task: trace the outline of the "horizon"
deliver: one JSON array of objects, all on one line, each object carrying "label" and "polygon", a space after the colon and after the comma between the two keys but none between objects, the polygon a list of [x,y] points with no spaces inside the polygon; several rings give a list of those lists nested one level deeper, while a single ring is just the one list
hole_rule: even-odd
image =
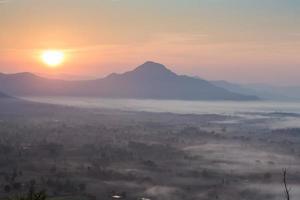
[{"label": "horizon", "polygon": [[155,64],[160,64],[162,65],[173,72],[178,75],[183,75],[188,76],[192,78],[199,78],[208,81],[219,81],[224,82],[222,81],[232,84],[238,84],[242,86],[252,86],[256,85],[275,87],[296,87],[300,86],[300,84],[298,85],[292,85],[284,84],[286,85],[263,83],[265,82],[257,82],[249,83],[235,82],[228,80],[222,79],[214,80],[210,80],[203,77],[187,74],[178,74],[178,73],[162,63],[160,63],[153,61],[144,61],[146,62],[127,70],[129,71],[121,72],[111,72],[103,76],[98,76],[100,77],[94,76],[82,76],[77,74],[59,73],[53,72],[55,73],[43,73],[27,71],[22,71],[13,73],[9,73],[1,72],[0,70],[0,74],[11,75],[28,73],[40,77],[50,79],[54,79],[72,81],[79,81],[92,80],[103,79],[113,74],[117,74],[121,75],[127,72],[130,72],[135,70],[140,67],[140,66],[149,62],[151,62]]},{"label": "horizon", "polygon": [[[207,80],[225,80],[231,82],[243,84],[263,83],[273,85],[300,85],[298,77],[300,63],[298,56],[300,49],[300,2],[293,0],[282,1],[278,0],[249,1],[227,0],[199,1],[195,0],[181,1],[177,0],[153,1],[121,0],[117,1],[107,0],[101,2],[92,0],[83,1],[57,0],[40,2],[35,0],[6,0],[0,2],[0,23],[4,31],[0,33],[0,71],[6,73],[31,72],[37,74],[49,74],[56,76],[63,74],[81,77],[104,77],[113,72],[121,73],[131,70],[146,60],[152,60],[163,64],[176,73],[197,76]],[[57,67],[47,67],[39,55],[55,48],[65,54],[64,62]]]}]

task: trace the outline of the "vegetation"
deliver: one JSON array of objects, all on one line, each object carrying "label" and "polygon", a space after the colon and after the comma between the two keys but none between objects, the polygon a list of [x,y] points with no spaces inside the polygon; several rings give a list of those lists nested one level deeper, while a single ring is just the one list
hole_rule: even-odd
[{"label": "vegetation", "polygon": [[[287,160],[297,166],[300,153],[299,143],[300,139],[295,130],[276,130],[262,129],[254,124],[249,123],[233,125],[219,124],[213,121],[231,119],[230,117],[206,115],[177,115],[169,114],[133,113],[114,111],[100,111],[30,104],[19,109],[9,108],[11,114],[0,115],[0,199],[33,200],[59,200],[78,199],[82,200],[107,199],[170,199],[174,200],[215,199],[274,199],[282,196],[282,189],[276,192],[265,189],[270,185],[281,185],[282,173],[280,169],[286,167]],[[292,180],[293,186],[300,183],[299,171],[295,168],[289,172],[295,174]],[[6,108],[0,106],[0,112],[4,113]],[[283,140],[281,132],[286,135]],[[244,130],[242,135],[239,130]]]}]

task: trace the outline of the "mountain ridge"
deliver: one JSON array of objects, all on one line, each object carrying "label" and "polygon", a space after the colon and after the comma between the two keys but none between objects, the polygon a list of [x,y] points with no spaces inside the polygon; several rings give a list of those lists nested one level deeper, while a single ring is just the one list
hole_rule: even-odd
[{"label": "mountain ridge", "polygon": [[12,98],[4,93],[0,92],[0,99],[5,98]]},{"label": "mountain ridge", "polygon": [[242,94],[249,95],[254,95],[264,100],[276,100],[283,101],[281,100],[295,101],[299,101],[300,99],[300,86],[276,86],[264,84],[240,84],[222,80],[217,80],[219,81],[210,81],[211,83],[230,91]]},{"label": "mountain ridge", "polygon": [[166,99],[189,100],[258,100],[258,97],[240,94],[228,91],[224,88],[218,87],[203,79],[199,79],[183,75],[178,75],[163,65],[152,61],[148,61],[143,64],[130,71],[120,74],[113,73],[101,79],[77,81],[69,81],[43,78],[31,73],[22,73],[11,75],[0,75],[0,90],[8,94],[18,96],[91,96],[98,97],[121,98],[154,99]]}]

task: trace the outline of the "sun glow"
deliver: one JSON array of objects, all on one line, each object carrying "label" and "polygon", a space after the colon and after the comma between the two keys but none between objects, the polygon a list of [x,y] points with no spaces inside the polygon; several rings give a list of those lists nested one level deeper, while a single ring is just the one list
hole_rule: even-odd
[{"label": "sun glow", "polygon": [[41,57],[43,62],[50,67],[56,67],[62,64],[64,60],[65,56],[64,52],[63,52],[59,50],[49,50],[42,52]]}]

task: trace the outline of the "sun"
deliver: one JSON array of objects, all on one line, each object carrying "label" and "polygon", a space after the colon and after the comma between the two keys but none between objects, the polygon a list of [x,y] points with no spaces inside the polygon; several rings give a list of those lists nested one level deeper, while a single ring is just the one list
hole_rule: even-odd
[{"label": "sun", "polygon": [[60,65],[64,62],[65,55],[63,51],[57,50],[46,50],[41,53],[41,57],[43,62],[50,67],[56,67]]}]

